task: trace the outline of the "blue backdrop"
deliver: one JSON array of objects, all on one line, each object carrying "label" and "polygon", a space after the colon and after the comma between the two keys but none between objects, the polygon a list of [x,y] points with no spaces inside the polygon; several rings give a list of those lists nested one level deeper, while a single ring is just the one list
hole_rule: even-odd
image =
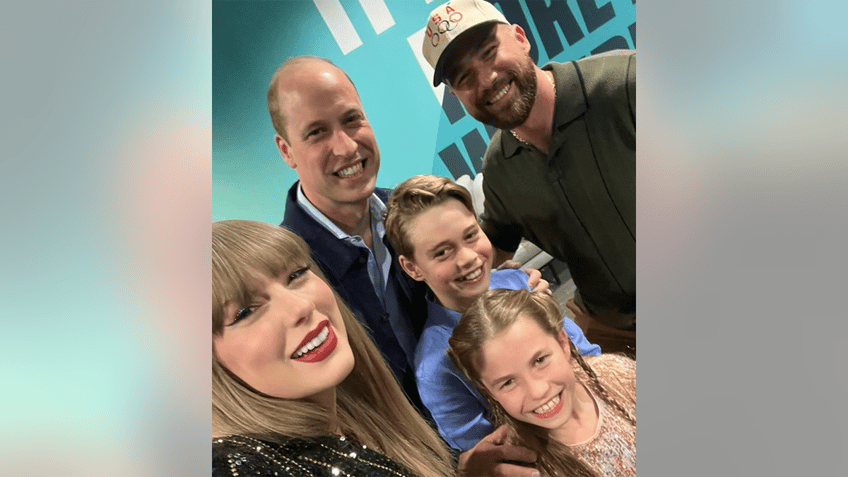
[{"label": "blue backdrop", "polygon": [[[346,71],[356,85],[376,136],[382,157],[377,186],[392,187],[413,175],[430,173],[454,178],[479,171],[481,159],[492,131],[466,114],[460,103],[441,86],[432,88],[432,70],[420,54],[426,17],[443,0],[331,0],[219,1],[213,1],[213,150],[212,219],[251,219],[277,224],[283,220],[285,192],[296,179],[296,173],[285,165],[274,144],[274,132],[264,100],[271,75],[287,57],[304,54],[326,57]],[[491,2],[512,22],[522,26],[530,39],[532,57],[540,66],[550,61],[568,61],[611,49],[636,47],[635,0],[503,0]]]}]

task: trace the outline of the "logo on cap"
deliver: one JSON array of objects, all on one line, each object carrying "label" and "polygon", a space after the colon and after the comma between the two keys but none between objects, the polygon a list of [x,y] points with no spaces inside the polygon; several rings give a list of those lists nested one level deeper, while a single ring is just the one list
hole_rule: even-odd
[{"label": "logo on cap", "polygon": [[426,34],[430,39],[431,45],[434,47],[438,46],[442,34],[454,30],[459,22],[463,18],[462,13],[455,10],[449,4],[445,10],[445,14],[448,15],[448,19],[443,19],[438,13],[433,15],[430,19],[436,27],[437,31],[433,32],[431,25],[428,23]]},{"label": "logo on cap", "polygon": [[422,52],[425,59],[434,69],[433,85],[437,86],[442,80],[442,70],[444,66],[444,54],[453,42],[469,30],[480,24],[491,22],[499,22],[508,24],[507,18],[490,3],[479,0],[452,0],[431,11],[427,18],[427,24],[422,44]]}]

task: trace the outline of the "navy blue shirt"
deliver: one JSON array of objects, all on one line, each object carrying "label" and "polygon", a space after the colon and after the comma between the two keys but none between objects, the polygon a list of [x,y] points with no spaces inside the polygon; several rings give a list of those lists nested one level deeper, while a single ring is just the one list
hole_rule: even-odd
[{"label": "navy blue shirt", "polygon": [[[419,397],[411,364],[413,359],[400,343],[406,340],[405,336],[398,337],[393,329],[393,323],[410,331],[416,343],[426,320],[426,285],[411,279],[400,267],[393,249],[384,237],[382,241],[391,256],[383,299],[373,285],[368,268],[370,250],[348,240],[340,239],[301,207],[297,202],[297,193],[299,182],[295,182],[287,194],[285,217],[280,225],[291,230],[304,239],[311,249],[313,258],[322,270],[328,281],[370,333],[402,387],[412,402],[425,416],[429,416]],[[376,189],[375,193],[382,202],[386,202],[390,191],[386,189]]]}]

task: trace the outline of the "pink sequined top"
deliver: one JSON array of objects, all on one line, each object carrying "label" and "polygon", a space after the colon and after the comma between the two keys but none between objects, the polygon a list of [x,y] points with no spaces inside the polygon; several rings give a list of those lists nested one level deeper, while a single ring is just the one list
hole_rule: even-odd
[{"label": "pink sequined top", "polygon": [[[581,370],[581,377],[587,385],[599,411],[599,422],[595,435],[582,443],[568,446],[578,458],[603,477],[630,477],[636,475],[636,454],[635,427],[623,417],[622,413],[616,408],[605,404],[598,391]],[[636,412],[636,361],[623,356],[611,354],[596,357],[586,356],[585,361],[591,366],[610,395],[620,403],[635,420]]]}]

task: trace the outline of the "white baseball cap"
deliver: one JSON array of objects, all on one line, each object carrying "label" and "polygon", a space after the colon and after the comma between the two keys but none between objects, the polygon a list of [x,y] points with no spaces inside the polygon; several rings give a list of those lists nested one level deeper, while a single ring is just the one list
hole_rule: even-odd
[{"label": "white baseball cap", "polygon": [[434,69],[433,85],[438,86],[443,80],[444,59],[449,55],[444,54],[450,45],[455,45],[455,41],[472,28],[492,22],[509,23],[502,13],[491,4],[481,0],[452,0],[434,9],[428,17],[422,48],[423,55]]}]

